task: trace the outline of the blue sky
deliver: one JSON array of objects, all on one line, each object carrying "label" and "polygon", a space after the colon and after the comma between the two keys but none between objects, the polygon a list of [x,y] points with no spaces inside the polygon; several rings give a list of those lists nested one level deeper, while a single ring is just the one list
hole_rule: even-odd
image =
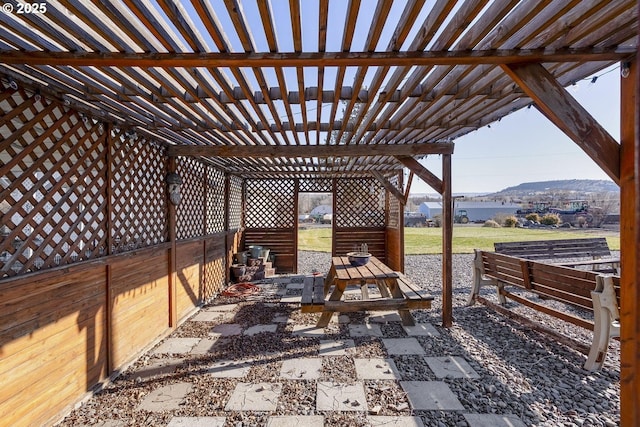
[{"label": "blue sky", "polygon": [[[600,179],[609,180],[608,176],[571,140],[534,107],[518,111],[492,124],[490,128],[485,127],[455,140],[455,149],[452,162],[452,186],[455,193],[493,192],[525,182],[571,179]],[[620,98],[619,94],[620,80],[619,67],[617,66],[598,73],[597,81],[591,84],[591,77],[569,87],[568,92],[619,142]],[[430,170],[440,177],[441,163],[440,157],[432,156],[421,162]],[[418,179],[414,179],[411,193],[434,193],[432,189]]]}]

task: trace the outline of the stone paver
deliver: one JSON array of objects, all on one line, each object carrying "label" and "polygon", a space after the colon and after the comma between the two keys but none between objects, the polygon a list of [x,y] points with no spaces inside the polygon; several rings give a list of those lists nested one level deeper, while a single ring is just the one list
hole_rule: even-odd
[{"label": "stone paver", "polygon": [[377,311],[375,312],[369,312],[369,322],[377,323],[401,322],[401,319],[397,311]]},{"label": "stone paver", "polygon": [[256,384],[248,383],[239,383],[234,390],[230,398],[225,407],[225,410],[230,411],[234,410],[239,411],[275,411],[277,407],[277,401],[282,390],[282,385],[278,383],[265,383]]},{"label": "stone paver", "polygon": [[369,336],[382,337],[383,335],[380,325],[367,323],[368,324],[349,324],[349,335],[352,337],[358,337]]},{"label": "stone paver", "polygon": [[170,421],[167,427],[223,427],[225,423],[226,419],[225,417],[173,417]]},{"label": "stone paver", "polygon": [[226,360],[221,360],[215,362],[208,367],[207,368],[206,373],[218,378],[241,378],[245,377],[251,368],[250,361],[244,360],[240,361]]},{"label": "stone paver", "polygon": [[226,312],[234,311],[238,306],[238,304],[233,303],[235,304],[225,304],[215,305],[209,306],[203,309],[203,311]]},{"label": "stone paver", "polygon": [[392,359],[372,358],[366,359],[354,359],[354,363],[358,379],[387,380],[399,380],[401,377],[393,360]]},{"label": "stone paver", "polygon": [[289,290],[302,290],[304,287],[304,283],[290,283],[286,285],[286,289]]},{"label": "stone paver", "polygon": [[202,310],[191,318],[190,321],[201,322],[223,322],[232,320],[235,314],[230,312],[212,311],[206,311]]},{"label": "stone paver", "polygon": [[479,378],[480,376],[468,363],[464,358],[461,357],[445,356],[443,357],[426,357],[424,358],[431,370],[433,371],[437,378]]},{"label": "stone paver", "polygon": [[147,395],[142,401],[138,407],[139,410],[145,410],[155,412],[160,412],[170,410],[175,410],[180,408],[186,395],[191,391],[193,384],[184,382],[182,383],[171,384],[154,390]]},{"label": "stone paver", "polygon": [[349,339],[345,340],[320,340],[320,348],[319,352],[320,356],[337,356],[346,355],[348,349],[354,349],[355,345],[354,341]]},{"label": "stone paver", "polygon": [[162,376],[172,373],[175,373],[178,367],[183,364],[184,360],[183,358],[164,358],[160,359],[152,360],[150,364],[142,367],[132,372],[132,375],[135,375],[136,379],[144,381],[155,377]]},{"label": "stone paver", "polygon": [[281,297],[280,301],[281,303],[292,304],[297,304],[301,302],[301,295],[295,296],[297,295],[287,295],[289,296],[285,296]]},{"label": "stone paver", "polygon": [[406,331],[409,336],[427,336],[436,337],[440,335],[440,334],[432,324],[426,323],[418,324],[414,326],[403,326],[404,330]]},{"label": "stone paver", "polygon": [[204,338],[206,339],[201,339],[199,343],[195,346],[191,350],[190,354],[195,355],[202,355],[210,353],[214,351],[216,346],[218,342],[218,338]]},{"label": "stone paver", "polygon": [[185,354],[190,352],[195,345],[197,345],[201,338],[167,338],[163,343],[154,350],[152,354]]},{"label": "stone paver", "polygon": [[316,407],[318,411],[367,411],[367,403],[363,383],[357,383],[352,385],[338,384],[331,382],[323,382],[319,381],[317,384],[317,390]]},{"label": "stone paver", "polygon": [[320,337],[325,335],[324,328],[318,328],[314,325],[294,325],[292,329],[292,335],[295,336],[316,337]]},{"label": "stone paver", "polygon": [[102,421],[98,421],[97,423],[85,424],[80,425],[79,427],[90,427],[88,426],[95,427],[122,427],[126,426],[126,422],[125,421],[117,420],[106,420]]},{"label": "stone paver", "polygon": [[293,321],[290,317],[289,315],[284,314],[280,314],[275,316],[274,316],[272,320],[273,323],[292,323]]},{"label": "stone paver", "polygon": [[464,407],[447,385],[446,383],[435,381],[401,381],[400,385],[407,394],[412,410],[464,410]]},{"label": "stone paver", "polygon": [[426,354],[424,349],[417,340],[416,338],[411,337],[409,338],[390,338],[382,340],[385,347],[389,355],[424,355]]},{"label": "stone paver", "polygon": [[242,326],[238,324],[221,324],[213,327],[211,330],[212,333],[217,335],[224,336],[231,336],[240,335],[242,332]]},{"label": "stone paver", "polygon": [[275,324],[270,324],[266,325],[255,325],[247,328],[243,333],[244,335],[251,336],[261,333],[274,333],[277,331],[277,327],[279,327]]},{"label": "stone paver", "polygon": [[480,414],[464,414],[464,417],[470,427],[526,427],[526,424],[520,420],[517,416],[513,415]]},{"label": "stone paver", "polygon": [[367,419],[371,427],[425,427],[420,417],[416,416],[369,416]]},{"label": "stone paver", "polygon": [[294,426],[305,427],[324,427],[324,416],[301,416],[293,415],[291,416],[274,416],[270,417],[267,421],[266,427],[290,427]]},{"label": "stone paver", "polygon": [[294,380],[298,379],[300,380],[315,379],[319,378],[322,365],[322,358],[297,358],[295,359],[283,360],[280,376],[281,378]]}]

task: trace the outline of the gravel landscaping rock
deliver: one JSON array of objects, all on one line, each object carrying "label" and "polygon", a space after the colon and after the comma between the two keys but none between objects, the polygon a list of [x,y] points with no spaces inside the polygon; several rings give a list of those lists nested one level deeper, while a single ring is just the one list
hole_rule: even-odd
[{"label": "gravel landscaping rock", "polygon": [[[382,340],[410,337],[399,322],[379,323],[382,336],[350,336],[349,324],[369,324],[369,315],[362,313],[348,313],[349,323],[332,322],[321,336],[292,335],[294,325],[314,325],[319,315],[300,313],[298,304],[282,304],[273,292],[275,287],[289,295],[301,295],[299,288],[286,290],[283,284],[270,285],[267,298],[248,301],[237,298],[219,297],[203,308],[232,303],[238,303],[230,317],[221,316],[211,321],[186,321],[167,338],[196,338],[209,340],[194,353],[166,354],[147,352],[111,383],[68,415],[58,426],[103,425],[116,421],[128,426],[167,426],[173,417],[225,417],[225,426],[266,426],[270,416],[323,416],[326,426],[367,426],[369,416],[418,416],[425,426],[469,426],[464,414],[494,414],[515,417],[528,426],[613,426],[619,424],[619,342],[613,341],[603,370],[591,372],[582,369],[586,356],[481,305],[465,306],[471,287],[472,255],[453,255],[453,289],[454,325],[450,328],[441,327],[441,257],[437,255],[406,256],[405,274],[435,297],[431,310],[412,310],[417,323],[430,323],[440,335],[413,336],[427,355],[389,354]],[[456,397],[465,410],[413,410],[400,382],[442,382]],[[322,411],[317,408],[317,383],[363,386],[366,397],[359,411]],[[265,383],[279,384],[279,394],[274,411],[224,410],[239,384],[261,385]],[[392,359],[402,379],[359,380],[353,358],[385,358]],[[584,345],[590,346],[591,332],[510,302],[509,308],[562,333]],[[177,408],[154,411],[140,409],[140,405],[154,390],[190,383],[190,389]],[[478,378],[447,376],[438,379],[424,358],[445,357],[463,358],[477,374]],[[289,379],[280,376],[283,361],[296,358],[322,358],[319,379]],[[210,365],[219,360],[250,361],[250,367],[243,378],[221,377],[207,373]],[[327,253],[301,252],[299,256],[300,272],[327,271],[331,262]],[[210,331],[221,323],[241,325],[242,330],[260,325],[277,324],[275,331],[220,337]],[[352,341],[354,346],[341,355],[323,357],[320,353],[321,340]],[[160,370],[153,376],[139,375],[163,359],[172,361],[171,369]],[[495,290],[487,287],[480,292],[486,298],[496,302]],[[566,308],[576,315],[589,315]]]}]

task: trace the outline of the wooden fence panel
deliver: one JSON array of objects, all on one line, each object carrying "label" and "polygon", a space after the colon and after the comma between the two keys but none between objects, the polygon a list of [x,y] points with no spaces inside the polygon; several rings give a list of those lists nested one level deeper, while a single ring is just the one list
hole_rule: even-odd
[{"label": "wooden fence panel", "polygon": [[0,412],[3,416],[2,423],[13,426],[45,424],[51,417],[61,412],[108,375],[106,326],[107,316],[104,303],[106,299],[106,269],[105,265],[83,266],[78,265],[63,274],[51,272],[0,283],[0,374],[3,385],[0,389]]},{"label": "wooden fence panel", "polygon": [[177,246],[177,296],[176,300],[177,306],[178,319],[181,319],[193,311],[203,300],[203,291],[201,284],[202,269],[204,264],[204,241],[196,241],[194,242],[179,242]]}]

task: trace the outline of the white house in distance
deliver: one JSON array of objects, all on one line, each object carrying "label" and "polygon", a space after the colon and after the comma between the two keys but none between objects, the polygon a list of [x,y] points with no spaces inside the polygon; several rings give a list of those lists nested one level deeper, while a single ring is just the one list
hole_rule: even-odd
[{"label": "white house in distance", "polygon": [[[515,215],[516,211],[523,208],[518,204],[503,202],[497,202],[465,201],[455,200],[454,215],[461,209],[466,210],[470,222],[479,221],[485,221],[491,219],[499,214],[508,215]],[[429,218],[433,218],[438,215],[442,215],[442,202],[424,202],[419,206],[418,210]]]}]

